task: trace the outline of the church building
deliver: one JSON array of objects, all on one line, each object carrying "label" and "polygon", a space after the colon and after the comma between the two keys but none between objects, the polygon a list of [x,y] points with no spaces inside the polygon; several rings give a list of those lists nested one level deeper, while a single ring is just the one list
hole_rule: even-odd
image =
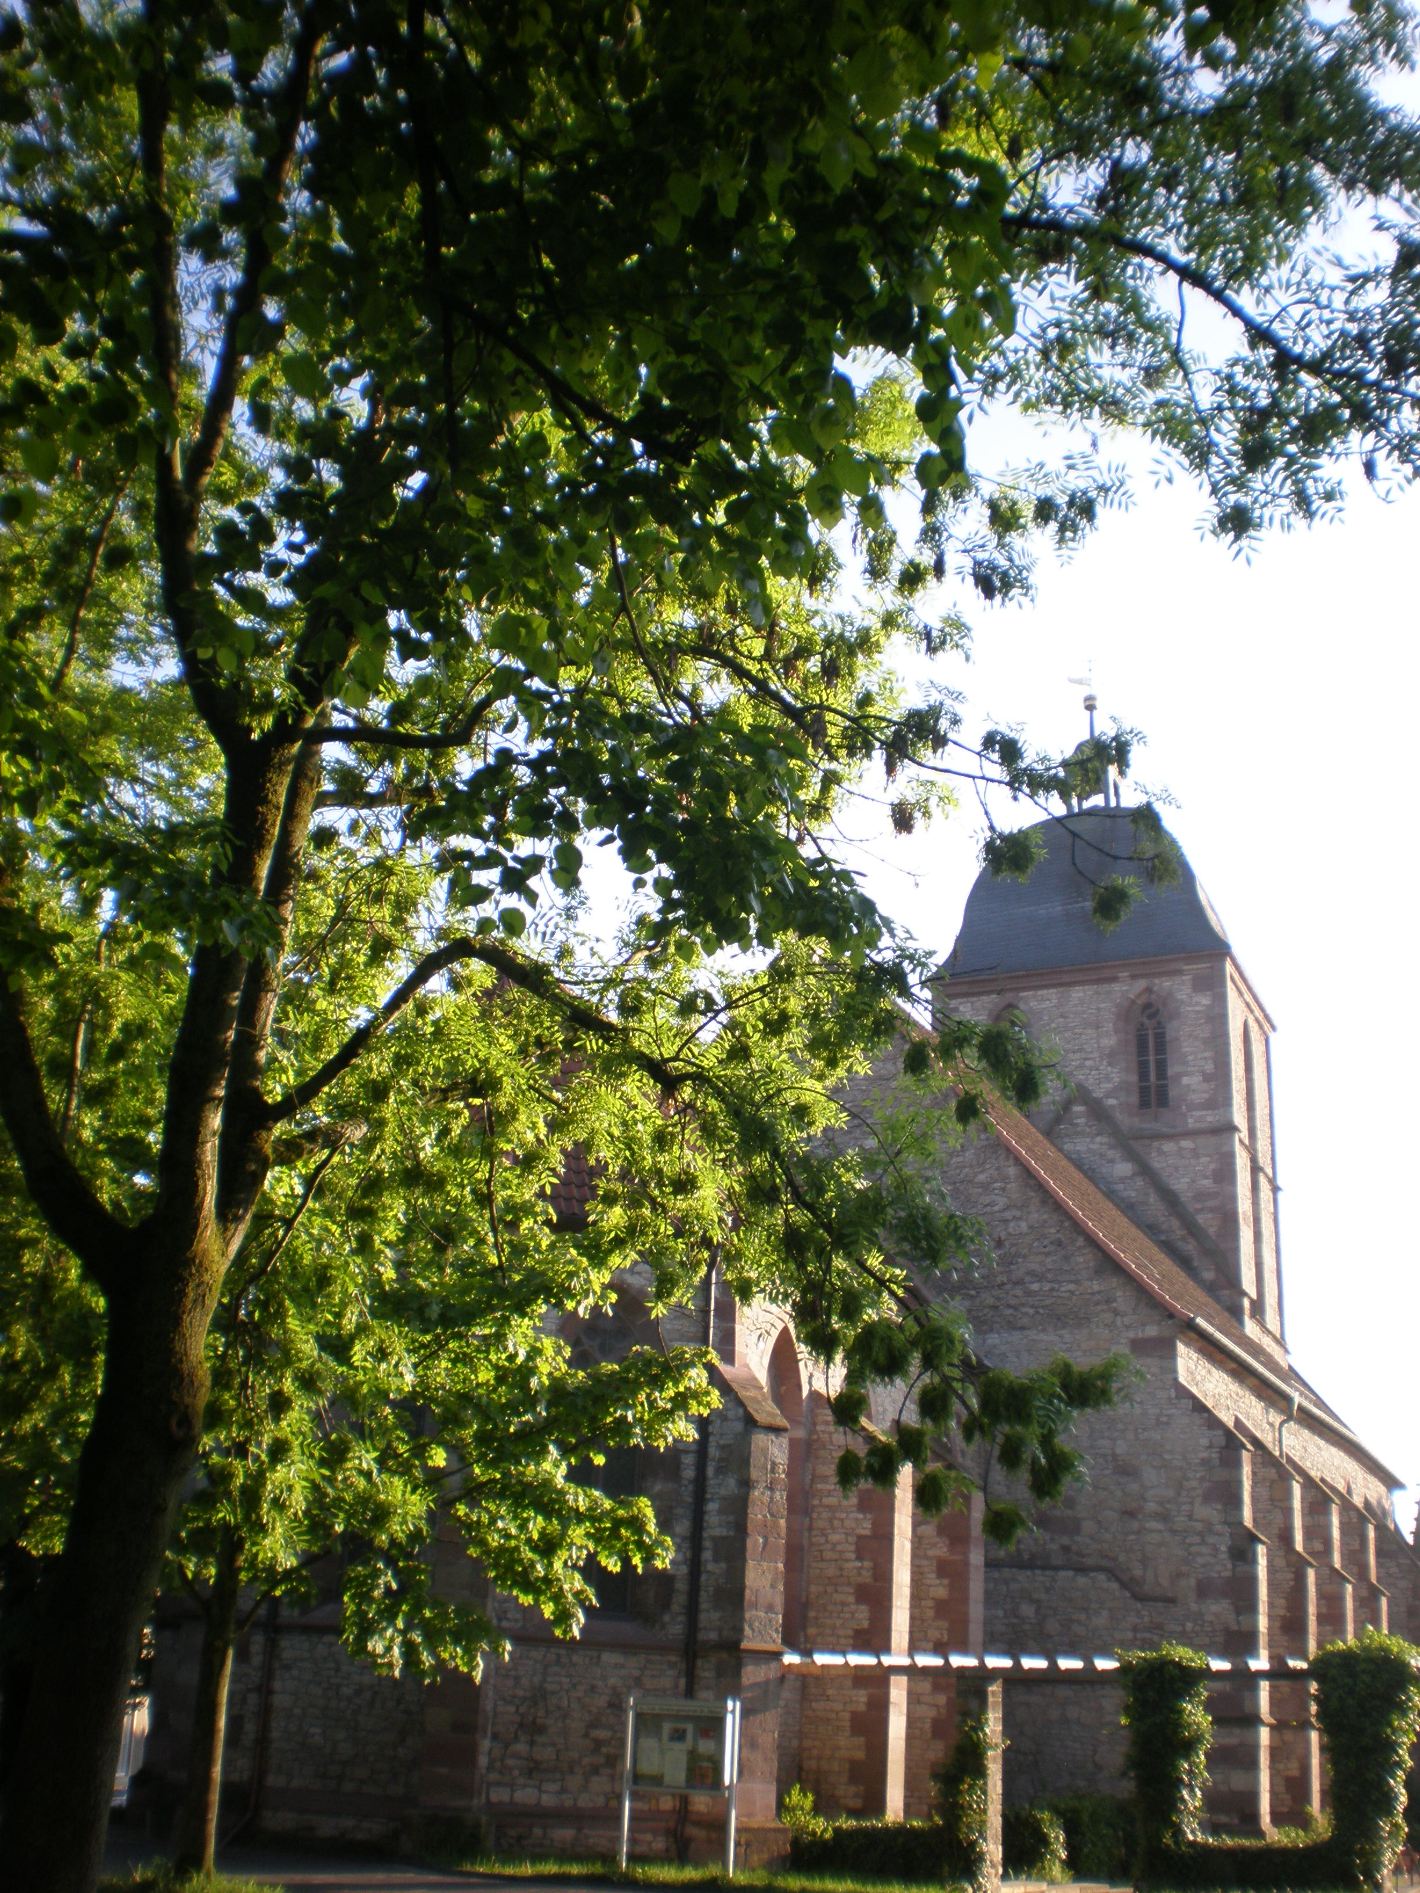
[{"label": "church building", "polygon": [[[1187,863],[1172,882],[1141,880],[1139,900],[1109,933],[1090,917],[1092,886],[1139,869],[1129,811],[1097,807],[1042,823],[1040,867],[1024,882],[981,875],[938,983],[941,1007],[985,1021],[1014,1017],[1057,1059],[1060,1082],[1031,1120],[994,1105],[989,1128],[946,1156],[948,1191],[987,1231],[992,1260],[955,1289],[984,1360],[1020,1370],[1062,1352],[1081,1362],[1121,1353],[1133,1367],[1121,1404],[1082,1425],[1089,1474],[1009,1552],[983,1545],[978,1510],[929,1520],[913,1508],[910,1471],[896,1492],[840,1492],[834,1469],[844,1438],[783,1314],[706,1284],[697,1305],[651,1321],[629,1270],[617,1312],[566,1326],[573,1348],[609,1360],[644,1339],[711,1344],[722,1402],[693,1440],[661,1454],[613,1454],[604,1476],[651,1499],[676,1552],[666,1572],[602,1574],[598,1606],[577,1643],[556,1641],[535,1613],[490,1595],[452,1536],[437,1552],[438,1585],[490,1610],[509,1640],[509,1659],[429,1685],[374,1676],[341,1652],[336,1578],[313,1609],[271,1608],[247,1629],[234,1671],[227,1750],[227,1827],[387,1842],[436,1827],[496,1848],[610,1853],[616,1843],[628,1692],[689,1701],[736,1696],[742,1704],[741,1859],[781,1855],[780,1795],[801,1781],[828,1813],[923,1817],[958,1721],[959,1657],[988,1652],[1084,1657],[1176,1639],[1235,1664],[1214,1692],[1213,1822],[1263,1832],[1323,1806],[1325,1781],[1305,1683],[1257,1673],[1370,1624],[1420,1636],[1420,1567],[1390,1511],[1394,1477],[1290,1365],[1284,1335],[1268,1046],[1273,1025]],[[1047,1792],[1122,1789],[1118,1686],[1106,1676],[1006,1672],[1007,1802]],[[159,1634],[149,1772],[176,1783],[185,1763],[199,1627],[172,1599]],[[715,1855],[723,1812],[714,1802],[670,1792],[637,1800],[633,1850]],[[596,1213],[586,1180],[569,1167],[563,1218]]]},{"label": "church building", "polygon": [[[1120,1406],[1081,1425],[1089,1477],[1009,1552],[986,1548],[985,1635],[989,1650],[1091,1653],[1177,1640],[1233,1661],[1236,1678],[1373,1626],[1420,1637],[1420,1563],[1394,1523],[1390,1492],[1400,1483],[1290,1364],[1285,1340],[1269,1049],[1273,1024],[1187,861],[1172,880],[1149,880],[1128,809],[1094,807],[1040,824],[1041,862],[1026,881],[980,875],[937,986],[942,1009],[983,1022],[1014,1018],[1058,1061],[1059,1085],[1030,1120],[998,1107],[991,1130],[949,1159],[952,1198],[986,1225],[996,1261],[961,1291],[983,1357],[1019,1369],[1057,1350],[1082,1361],[1122,1351],[1135,1370]],[[1321,1757],[1304,1681],[1232,1680],[1214,1690],[1211,1815],[1216,1825],[1263,1831],[1324,1805]],[[1006,1799],[1117,1785],[1124,1755],[1116,1687],[1024,1680],[1006,1685]],[[1091,917],[1093,888],[1118,874],[1137,880],[1136,903],[1112,932]]]}]

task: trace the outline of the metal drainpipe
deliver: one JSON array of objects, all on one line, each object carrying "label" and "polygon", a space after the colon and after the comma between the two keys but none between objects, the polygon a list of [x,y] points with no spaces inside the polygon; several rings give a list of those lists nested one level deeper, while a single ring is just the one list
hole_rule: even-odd
[{"label": "metal drainpipe", "polygon": [[1283,1416],[1278,1425],[1278,1456],[1285,1467],[1286,1461],[1286,1440],[1287,1430],[1294,1422],[1298,1414],[1300,1395],[1294,1390],[1291,1395],[1289,1412]]},{"label": "metal drainpipe", "polygon": [[[705,1511],[708,1489],[709,1439],[709,1415],[701,1415],[698,1420],[693,1490],[691,1532],[687,1573],[687,1607],[683,1664],[683,1694],[686,1699],[694,1698],[696,1683],[703,1560]],[[706,1275],[706,1308],[705,1347],[713,1350],[718,1262],[718,1254],[712,1256]],[[686,1831],[689,1807],[688,1796],[680,1795],[673,1828],[673,1841],[678,1862],[686,1859]]]},{"label": "metal drainpipe", "polygon": [[[698,1421],[688,1571],[688,1590],[684,1656],[684,1696],[688,1699],[694,1697],[696,1680],[703,1562],[705,1510],[708,1490],[709,1415],[701,1415]],[[718,1274],[717,1254],[711,1259],[706,1276],[706,1316],[705,1347],[713,1351],[715,1302]]]}]

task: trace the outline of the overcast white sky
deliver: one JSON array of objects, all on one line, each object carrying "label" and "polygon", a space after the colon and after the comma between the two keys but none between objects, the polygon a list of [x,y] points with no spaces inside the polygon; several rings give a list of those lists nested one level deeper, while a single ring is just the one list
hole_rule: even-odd
[{"label": "overcast white sky", "polygon": [[[1085,733],[1081,688],[1065,681],[1091,665],[1102,712],[1146,733],[1134,777],[1176,803],[1163,812],[1218,911],[1247,975],[1275,1019],[1274,1080],[1287,1334],[1296,1365],[1411,1490],[1397,1507],[1407,1527],[1420,1491],[1420,1412],[1415,1391],[1420,1319],[1414,1179],[1420,1160],[1408,1114],[1410,1079],[1420,1063],[1420,1015],[1415,992],[1415,716],[1420,667],[1416,644],[1420,493],[1386,504],[1362,487],[1342,524],[1272,537],[1249,565],[1199,533],[1200,498],[1186,487],[1151,489],[1146,475],[1133,510],[1108,517],[1071,564],[1043,568],[1034,606],[978,612],[973,660],[938,673],[969,694],[964,736],[995,722],[1022,722],[1039,745],[1067,749]],[[955,818],[904,841],[884,840],[850,860],[864,868],[879,902],[935,949],[949,950],[976,867],[982,823],[969,801]]]}]

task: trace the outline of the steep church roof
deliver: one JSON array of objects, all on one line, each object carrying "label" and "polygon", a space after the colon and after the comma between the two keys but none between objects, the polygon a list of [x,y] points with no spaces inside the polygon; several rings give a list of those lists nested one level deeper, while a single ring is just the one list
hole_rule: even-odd
[{"label": "steep church roof", "polygon": [[[1229,939],[1187,861],[1173,843],[1178,872],[1174,880],[1151,884],[1130,809],[1102,807],[1050,818],[1030,830],[1043,844],[1043,857],[1025,880],[981,872],[970,894],[955,947],[941,970],[953,978],[981,977],[1203,952],[1229,952]],[[1127,916],[1106,932],[1091,914],[1093,888],[1117,876],[1135,881],[1138,892]]]},{"label": "steep church roof", "polygon": [[1160,1306],[1250,1371],[1297,1399],[1300,1408],[1346,1443],[1394,1488],[1404,1482],[1377,1458],[1287,1360],[1280,1360],[1245,1331],[1238,1321],[1170,1257],[1029,1120],[989,1093],[984,1100],[997,1139],[1092,1241]]}]

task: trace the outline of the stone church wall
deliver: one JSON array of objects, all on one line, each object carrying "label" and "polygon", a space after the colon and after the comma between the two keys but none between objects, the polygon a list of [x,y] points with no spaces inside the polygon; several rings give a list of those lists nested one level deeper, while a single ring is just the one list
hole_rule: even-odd
[{"label": "stone church wall", "polygon": [[[1230,1659],[1308,1655],[1320,1644],[1373,1625],[1407,1631],[1420,1596],[1420,1565],[1394,1528],[1385,1479],[1356,1448],[1172,1318],[1120,1269],[1000,1145],[984,1134],[950,1159],[948,1175],[957,1203],[986,1222],[1001,1262],[960,1289],[985,1357],[1019,1369],[1057,1349],[1080,1361],[1120,1347],[1132,1357],[1138,1377],[1115,1411],[1086,1419],[1077,1436],[1089,1462],[1088,1482],[1041,1516],[1038,1530],[1011,1552],[987,1551],[987,1648],[1086,1655],[1176,1638]],[[1209,1810],[1216,1827],[1251,1829],[1299,1820],[1324,1804],[1324,1776],[1305,1686],[1235,1675],[1217,1680],[1210,1696],[1215,1729]],[[1122,1782],[1123,1745],[1117,1688],[1021,1679],[1006,1683],[1008,1799]]]},{"label": "stone church wall", "polygon": [[[1091,1656],[1180,1636],[1222,1655],[1252,1647],[1253,1551],[1243,1523],[1241,1447],[1177,1380],[1178,1325],[1131,1281],[999,1145],[983,1135],[952,1159],[949,1176],[957,1202],[986,1221],[1002,1263],[959,1291],[985,1358],[1018,1369],[1061,1352],[1082,1362],[1119,1349],[1131,1358],[1134,1376],[1116,1410],[1084,1419],[1076,1435],[1088,1462],[1088,1480],[1040,1515],[1037,1528],[1010,1551],[986,1550],[986,1642],[988,1649]],[[1118,1691],[1111,1684],[1023,1680],[1005,1683],[1007,1799],[1017,1802],[1044,1793],[1124,1785]],[[1220,1779],[1232,1770],[1220,1750]]]},{"label": "stone church wall", "polygon": [[[229,1699],[222,1832],[252,1814],[266,1832],[302,1831],[312,1836],[378,1842],[409,1825],[421,1747],[423,1702],[418,1684],[391,1680],[352,1662],[340,1646],[334,1612],[326,1608],[298,1621],[278,1621],[273,1638],[272,1620],[263,1613],[239,1642]],[[175,1814],[190,1745],[201,1631],[195,1616],[175,1602],[162,1612],[152,1681],[153,1728],[146,1756],[142,1814],[162,1830]],[[259,1743],[261,1751],[261,1793],[254,1801],[252,1775]]]},{"label": "stone church wall", "polygon": [[[546,1846],[565,1851],[608,1852],[616,1845],[627,1698],[631,1691],[680,1697],[688,1689],[686,1656],[696,1449],[692,1443],[661,1456],[677,1469],[658,1494],[658,1517],[677,1545],[670,1571],[632,1580],[630,1617],[620,1620],[597,1614],[576,1643],[552,1639],[533,1611],[509,1611],[507,1625],[515,1640],[510,1660],[487,1671],[481,1809],[492,1840],[501,1848]],[[785,1443],[783,1432],[759,1427],[731,1392],[710,1424],[693,1689],[699,1699],[744,1693],[744,1642],[778,1643],[778,1584],[765,1585],[765,1563],[776,1575],[782,1566]],[[748,1821],[772,1819],[777,1753],[759,1725],[768,1713],[777,1723],[777,1678],[770,1692],[757,1677],[755,1700],[745,1703],[743,1814]],[[633,1826],[639,1853],[672,1851],[677,1823],[692,1829],[719,1821],[718,1805],[691,1801],[683,1814],[679,1797],[636,1797]]]}]

